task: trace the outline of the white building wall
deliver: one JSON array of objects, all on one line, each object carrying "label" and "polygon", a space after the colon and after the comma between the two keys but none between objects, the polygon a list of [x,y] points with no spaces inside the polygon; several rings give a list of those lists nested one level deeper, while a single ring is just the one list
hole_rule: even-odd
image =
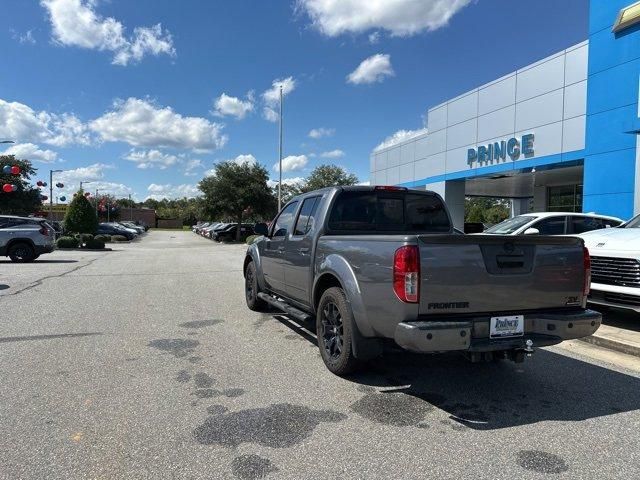
[{"label": "white building wall", "polygon": [[391,147],[372,153],[370,179],[372,184],[390,184],[415,182],[419,185],[442,181],[447,174],[475,176],[479,167],[477,161],[470,167],[467,161],[467,149],[531,133],[535,135],[534,156],[500,163],[509,163],[516,170],[520,161],[584,149],[585,139],[588,42],[583,42],[432,108],[428,110],[427,123],[429,132]]}]

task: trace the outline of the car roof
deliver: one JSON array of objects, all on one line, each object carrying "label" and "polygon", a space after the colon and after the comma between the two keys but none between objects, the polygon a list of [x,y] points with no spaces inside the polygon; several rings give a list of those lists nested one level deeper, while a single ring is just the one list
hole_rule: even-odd
[{"label": "car roof", "polygon": [[40,221],[44,221],[47,220],[41,217],[28,217],[12,215],[0,215],[0,218],[7,218],[16,219],[27,220]]},{"label": "car roof", "polygon": [[568,216],[566,215],[575,216],[593,218],[601,218],[619,221],[622,222],[623,220],[617,217],[610,216],[597,214],[592,212],[588,213],[566,212],[532,212],[530,213],[524,213],[518,216],[528,217],[541,218],[547,218],[557,216]]}]

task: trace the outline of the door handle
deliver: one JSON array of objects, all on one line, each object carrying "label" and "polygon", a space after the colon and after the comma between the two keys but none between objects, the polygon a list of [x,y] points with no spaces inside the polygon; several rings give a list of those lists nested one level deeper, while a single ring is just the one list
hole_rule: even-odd
[{"label": "door handle", "polygon": [[284,252],[284,246],[279,246],[281,247],[278,247],[277,251],[280,253]]},{"label": "door handle", "polygon": [[305,254],[309,252],[309,248],[305,247],[303,247],[298,249],[298,252],[302,254]]}]

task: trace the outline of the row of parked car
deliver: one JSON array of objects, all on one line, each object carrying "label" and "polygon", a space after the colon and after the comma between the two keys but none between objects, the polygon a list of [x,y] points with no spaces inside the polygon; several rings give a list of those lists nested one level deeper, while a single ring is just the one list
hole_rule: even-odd
[{"label": "row of parked car", "polygon": [[129,240],[133,240],[139,235],[145,233],[149,228],[145,225],[139,225],[133,222],[124,221],[122,222],[104,222],[99,224],[96,234],[99,235],[112,235],[110,236],[118,235],[123,236]]},{"label": "row of parked car", "polygon": [[[191,228],[193,232],[205,237],[219,242],[228,241],[237,240],[238,224],[236,223],[212,222],[200,222]],[[240,227],[240,240],[245,241],[249,236],[254,235],[253,224],[242,223]]]},{"label": "row of parked car", "polygon": [[[9,257],[12,261],[25,263],[34,261],[43,254],[52,252],[55,248],[56,240],[66,234],[63,222],[51,221],[37,217],[25,217],[6,215],[0,215],[0,256]],[[124,221],[122,222],[112,222],[100,223],[96,235],[119,235],[132,240],[149,229],[147,225]]]}]

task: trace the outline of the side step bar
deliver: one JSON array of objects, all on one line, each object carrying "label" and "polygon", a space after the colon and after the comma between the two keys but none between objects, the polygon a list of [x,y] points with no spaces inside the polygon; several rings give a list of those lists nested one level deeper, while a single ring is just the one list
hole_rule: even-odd
[{"label": "side step bar", "polygon": [[290,305],[283,301],[279,300],[274,297],[263,292],[258,293],[258,297],[279,310],[292,317],[298,321],[303,323],[310,322],[314,318],[310,315]]}]

